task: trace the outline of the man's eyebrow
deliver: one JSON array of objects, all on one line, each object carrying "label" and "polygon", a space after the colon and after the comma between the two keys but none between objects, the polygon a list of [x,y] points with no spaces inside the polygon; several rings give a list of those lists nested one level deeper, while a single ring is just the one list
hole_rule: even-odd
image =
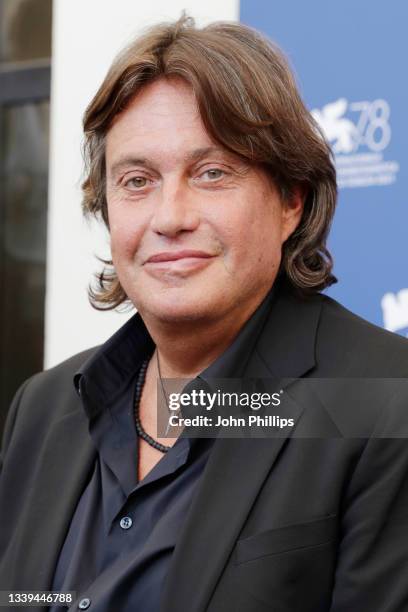
[{"label": "man's eyebrow", "polygon": [[109,173],[112,177],[116,176],[119,172],[125,168],[138,165],[147,166],[151,164],[147,158],[144,158],[132,156],[127,156],[121,158],[114,163],[110,169]]},{"label": "man's eyebrow", "polygon": [[[155,165],[153,161],[148,158],[136,156],[125,156],[116,161],[112,166],[110,170],[110,176],[114,177],[125,168],[135,166],[153,167]],[[209,155],[216,154],[233,157],[233,154],[220,147],[213,146],[198,148],[186,154],[183,161],[190,162],[194,162],[204,158]]]}]

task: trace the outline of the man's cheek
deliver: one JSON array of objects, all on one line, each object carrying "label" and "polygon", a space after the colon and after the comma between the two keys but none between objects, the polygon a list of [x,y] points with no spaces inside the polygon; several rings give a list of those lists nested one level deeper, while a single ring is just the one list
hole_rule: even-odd
[{"label": "man's cheek", "polygon": [[137,231],[132,231],[131,226],[122,222],[118,222],[111,227],[111,243],[112,249],[124,256],[129,255],[138,249],[139,237]]}]

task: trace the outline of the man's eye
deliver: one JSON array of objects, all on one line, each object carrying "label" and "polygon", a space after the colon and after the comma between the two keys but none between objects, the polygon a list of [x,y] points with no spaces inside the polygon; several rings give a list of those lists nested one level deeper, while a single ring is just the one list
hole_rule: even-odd
[{"label": "man's eye", "polygon": [[147,184],[147,179],[144,177],[140,176],[136,176],[129,179],[124,183],[124,186],[133,189],[139,189],[145,187]]},{"label": "man's eye", "polygon": [[216,180],[224,176],[224,171],[218,168],[211,168],[213,169],[206,170],[203,174],[203,176],[205,176],[212,181],[212,180]]}]

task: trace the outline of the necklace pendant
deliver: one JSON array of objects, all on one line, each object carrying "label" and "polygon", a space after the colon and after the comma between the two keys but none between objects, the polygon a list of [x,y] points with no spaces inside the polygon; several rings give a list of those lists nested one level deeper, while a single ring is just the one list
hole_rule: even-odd
[{"label": "necklace pendant", "polygon": [[165,435],[166,437],[168,433],[170,428],[170,419],[169,417],[166,428],[164,436]]}]

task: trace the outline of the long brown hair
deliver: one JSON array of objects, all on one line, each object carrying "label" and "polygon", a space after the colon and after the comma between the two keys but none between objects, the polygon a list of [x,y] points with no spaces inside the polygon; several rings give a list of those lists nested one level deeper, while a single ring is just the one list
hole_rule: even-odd
[{"label": "long brown hair", "polygon": [[[84,118],[86,178],[83,184],[83,209],[85,214],[100,215],[109,229],[106,195],[105,166],[105,138],[115,116],[124,110],[139,90],[159,77],[180,77],[190,84],[195,94],[202,121],[210,136],[228,150],[262,166],[276,183],[284,200],[290,198],[292,189],[300,184],[307,194],[301,223],[284,244],[280,272],[293,286],[303,293],[319,291],[337,281],[332,274],[332,257],[325,246],[336,203],[336,175],[329,146],[301,99],[292,73],[282,53],[274,44],[257,32],[244,25],[225,22],[214,23],[201,29],[196,28],[192,19],[183,15],[178,21],[154,26],[133,42],[116,58],[105,79],[86,111]],[[89,289],[90,301],[97,309],[112,309],[128,301],[111,261],[102,260],[106,267],[97,275],[98,287]]]}]

